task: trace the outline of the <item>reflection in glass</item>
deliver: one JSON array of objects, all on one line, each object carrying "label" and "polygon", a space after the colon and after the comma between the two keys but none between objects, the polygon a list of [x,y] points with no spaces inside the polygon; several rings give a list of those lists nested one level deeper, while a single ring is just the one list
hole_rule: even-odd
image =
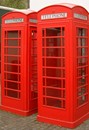
[{"label": "reflection in glass", "polygon": [[46,36],[60,36],[61,34],[61,28],[47,28],[46,31]]},{"label": "reflection in glass", "polygon": [[78,58],[78,66],[83,66],[87,64],[87,58],[83,57],[82,58]]},{"label": "reflection in glass", "polygon": [[86,93],[86,87],[85,86],[78,89],[78,96],[80,96]]},{"label": "reflection in glass", "polygon": [[60,47],[61,45],[61,38],[46,38],[46,46],[53,47],[51,46],[55,46]]},{"label": "reflection in glass", "polygon": [[78,81],[78,86],[86,85],[87,81],[86,82],[86,77],[84,76],[81,77],[83,78],[79,78]]},{"label": "reflection in glass", "polygon": [[78,28],[78,36],[86,36],[86,29],[84,28]]},{"label": "reflection in glass", "polygon": [[82,76],[87,74],[86,67],[82,67],[84,68],[78,68],[78,76]]},{"label": "reflection in glass", "polygon": [[87,48],[81,47],[83,48],[78,48],[78,56],[86,56],[87,54]]},{"label": "reflection in glass", "polygon": [[85,38],[78,38],[78,46],[87,46],[87,42]]}]

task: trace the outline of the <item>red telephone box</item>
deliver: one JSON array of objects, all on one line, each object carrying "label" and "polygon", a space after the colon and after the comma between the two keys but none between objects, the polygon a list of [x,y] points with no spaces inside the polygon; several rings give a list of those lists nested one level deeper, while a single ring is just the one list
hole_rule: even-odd
[{"label": "red telephone box", "polygon": [[88,74],[89,70],[89,64],[88,31],[88,14],[87,10],[80,6],[75,5],[71,4],[59,4],[50,6],[44,8],[38,12],[38,66],[38,93],[39,91],[38,98],[38,115],[37,117],[39,121],[46,122],[63,126],[71,128],[75,127],[81,123],[86,119],[89,117],[89,78]]},{"label": "red telephone box", "polygon": [[[29,115],[37,111],[37,74],[37,70],[36,54],[37,56],[36,52],[34,53],[35,48],[36,50],[36,43],[37,39],[36,34],[37,27],[36,26],[37,19],[36,12],[30,11],[26,11],[28,12],[12,12],[8,13],[2,17],[2,72],[1,70],[2,78],[2,88],[1,93],[2,91],[1,100],[1,109],[5,110],[19,114],[24,115]],[[34,68],[33,66],[35,66],[35,70]]]}]

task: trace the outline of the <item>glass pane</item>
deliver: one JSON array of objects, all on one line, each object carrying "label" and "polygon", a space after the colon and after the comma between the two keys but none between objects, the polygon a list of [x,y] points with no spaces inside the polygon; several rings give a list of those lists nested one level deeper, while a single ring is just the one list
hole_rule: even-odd
[{"label": "glass pane", "polygon": [[87,40],[84,38],[78,38],[78,46],[87,46]]},{"label": "glass pane", "polygon": [[31,53],[33,56],[37,55],[37,48],[35,46]]},{"label": "glass pane", "polygon": [[81,57],[83,58],[78,58],[78,66],[83,66],[87,64],[88,62],[87,63],[87,58]]},{"label": "glass pane", "polygon": [[78,96],[80,96],[86,93],[87,92],[86,87],[86,86],[79,88],[78,91]]},{"label": "glass pane", "polygon": [[4,75],[5,79],[15,81],[20,81],[20,76],[21,75],[17,74],[5,73]]},{"label": "glass pane", "polygon": [[64,29],[66,28],[62,27],[62,36],[64,36],[64,32],[65,30]]},{"label": "glass pane", "polygon": [[46,49],[44,47],[42,50],[42,56],[45,56],[46,52]]},{"label": "glass pane", "polygon": [[14,65],[5,65],[4,68],[5,71],[12,72],[16,72],[20,73],[21,71],[20,70],[20,66]]},{"label": "glass pane", "polygon": [[44,67],[45,65],[45,59],[43,57],[42,61]]},{"label": "glass pane", "polygon": [[87,48],[85,48],[81,47],[83,48],[78,48],[78,56],[86,56],[87,54]]},{"label": "glass pane", "polygon": [[19,83],[9,82],[10,81],[6,81],[4,82],[5,88],[8,88],[17,90],[21,89],[18,87],[21,85]]},{"label": "glass pane", "polygon": [[33,91],[32,93],[31,91],[31,97],[33,98],[37,98],[38,96],[38,95],[37,91]]},{"label": "glass pane", "polygon": [[62,42],[61,40],[61,46],[64,46],[65,44],[65,39],[63,38],[61,38]]},{"label": "glass pane", "polygon": [[50,96],[54,97],[63,98],[65,97],[65,93],[61,90],[54,89],[50,88],[46,88],[45,93],[46,96]]},{"label": "glass pane", "polygon": [[78,76],[82,76],[87,74],[86,67],[82,68],[78,68]]},{"label": "glass pane", "polygon": [[46,78],[46,86],[57,87],[61,88],[62,86],[62,80],[58,79],[56,79]]},{"label": "glass pane", "polygon": [[17,48],[5,48],[5,54],[14,55],[19,55],[19,49]]},{"label": "glass pane", "polygon": [[82,28],[78,28],[78,36],[86,36],[86,29]]},{"label": "glass pane", "polygon": [[32,63],[35,63],[33,64],[37,63],[37,57],[33,57],[35,58],[32,58]]},{"label": "glass pane", "polygon": [[5,55],[4,60],[5,63],[10,63],[15,64],[13,63],[18,64],[20,63],[19,58],[19,57],[8,56],[6,57]]},{"label": "glass pane", "polygon": [[65,65],[65,59],[60,59],[56,58],[58,59],[54,58],[46,58],[46,66],[55,67],[64,67]]},{"label": "glass pane", "polygon": [[32,38],[35,39],[37,38],[37,33],[34,29],[34,31],[32,31]]},{"label": "glass pane", "polygon": [[11,40],[7,40],[7,46],[18,46],[18,40],[12,39],[14,40],[9,39]]},{"label": "glass pane", "polygon": [[[53,77],[65,77],[65,74],[63,74],[65,70],[61,69],[54,69],[46,68],[46,76]],[[43,74],[44,74],[44,73],[43,72]]]},{"label": "glass pane", "polygon": [[42,47],[46,46],[45,45],[45,39],[43,37],[42,42]]},{"label": "glass pane", "polygon": [[78,104],[79,106],[85,103],[86,103],[87,99],[87,97],[88,96],[85,95],[81,96],[78,100]]},{"label": "glass pane", "polygon": [[42,31],[42,36],[44,36],[44,28]]},{"label": "glass pane", "polygon": [[58,99],[46,98],[46,101],[48,106],[52,106],[62,108],[62,104],[61,100]]},{"label": "glass pane", "polygon": [[65,80],[62,80],[62,83],[64,89],[65,87]]},{"label": "glass pane", "polygon": [[86,84],[87,82],[87,80],[85,76],[82,76],[82,78],[79,78],[78,81],[78,86],[81,86]]},{"label": "glass pane", "polygon": [[61,46],[61,38],[46,38],[46,46]]},{"label": "glass pane", "polygon": [[61,34],[61,28],[47,28],[46,31],[46,36],[60,36]]},{"label": "glass pane", "polygon": [[61,50],[61,56],[64,57],[65,55],[65,51],[63,47]]},{"label": "glass pane", "polygon": [[17,48],[8,48],[8,52],[7,50],[8,54],[15,55],[19,55],[19,49]]},{"label": "glass pane", "polygon": [[46,56],[51,56],[58,57],[62,56],[63,58],[65,55],[64,49],[60,48],[47,48],[46,51]]},{"label": "glass pane", "polygon": [[12,97],[15,98],[20,98],[19,92],[10,90],[7,90],[6,92],[6,96]]},{"label": "glass pane", "polygon": [[7,33],[7,37],[10,38],[18,38],[18,31],[8,31]]},{"label": "glass pane", "polygon": [[19,29],[18,34],[19,32],[19,37],[21,37],[21,31]]}]

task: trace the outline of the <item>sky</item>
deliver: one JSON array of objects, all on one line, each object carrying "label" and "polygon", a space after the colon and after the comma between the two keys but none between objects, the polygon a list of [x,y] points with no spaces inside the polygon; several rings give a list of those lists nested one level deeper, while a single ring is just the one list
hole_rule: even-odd
[{"label": "sky", "polygon": [[30,8],[35,11],[37,11],[49,5],[51,5],[59,3],[69,3],[76,4],[82,6],[89,11],[89,0],[30,0]]}]

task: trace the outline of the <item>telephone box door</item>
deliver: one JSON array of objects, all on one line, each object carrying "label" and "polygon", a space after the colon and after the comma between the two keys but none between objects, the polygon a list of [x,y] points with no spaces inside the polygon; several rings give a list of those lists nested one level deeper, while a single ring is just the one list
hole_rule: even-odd
[{"label": "telephone box door", "polygon": [[[23,98],[24,92],[22,77],[21,73],[22,71],[22,67],[21,65],[23,64],[22,57],[23,46],[24,40],[24,30],[25,29],[17,27],[19,28],[15,30],[14,28],[12,31],[12,28],[7,29],[3,29],[2,36],[3,34],[2,47],[2,105],[7,106],[12,108],[21,109],[23,108]],[[21,63],[22,61],[22,64]]]},{"label": "telephone box door", "polygon": [[37,27],[30,27],[30,31],[31,43],[31,47],[30,45],[31,49],[31,69],[32,67],[31,72],[31,109],[37,109],[37,100],[38,94],[37,90],[38,92],[37,88],[38,90],[37,86],[38,88],[37,79]]},{"label": "telephone box door", "polygon": [[[69,94],[69,86],[68,88],[70,79],[68,78],[70,77],[69,72],[69,65],[66,63],[69,63],[69,52],[66,50],[69,48],[68,34],[68,23],[51,24],[51,22],[49,26],[49,24],[42,26],[44,25],[40,25],[38,32],[39,37],[38,38],[39,45],[38,46],[38,53],[39,51],[38,58],[38,73],[39,79],[38,77],[39,93],[39,113],[41,113],[40,115],[42,114],[42,116],[47,116],[48,113],[50,118],[54,115],[54,118],[61,118],[59,119],[63,120],[65,116],[66,119],[71,118],[68,116],[69,112],[69,108],[68,108],[70,104],[66,98],[68,98]],[[41,112],[45,111],[45,113],[43,113]],[[41,37],[42,39],[39,38]],[[51,109],[52,108],[54,109]],[[53,112],[53,115],[52,114]]]},{"label": "telephone box door", "polygon": [[88,74],[89,70],[88,67],[89,69],[88,64],[89,57],[88,46],[88,26],[83,24],[79,25],[81,24],[77,24],[74,26],[74,30],[76,35],[76,39],[74,40],[76,40],[75,44],[76,42],[75,49],[75,58],[76,56],[75,64],[76,62],[75,67],[75,71],[74,71],[76,76],[75,79],[75,84],[76,88],[75,93],[76,97],[75,95],[76,99],[75,97],[75,107],[79,108],[79,109],[76,110],[76,108],[75,109],[76,111],[75,118],[79,118],[84,115],[85,115],[85,113],[89,111],[89,107],[88,102],[89,98],[88,94],[89,92],[88,88],[89,80]]}]

